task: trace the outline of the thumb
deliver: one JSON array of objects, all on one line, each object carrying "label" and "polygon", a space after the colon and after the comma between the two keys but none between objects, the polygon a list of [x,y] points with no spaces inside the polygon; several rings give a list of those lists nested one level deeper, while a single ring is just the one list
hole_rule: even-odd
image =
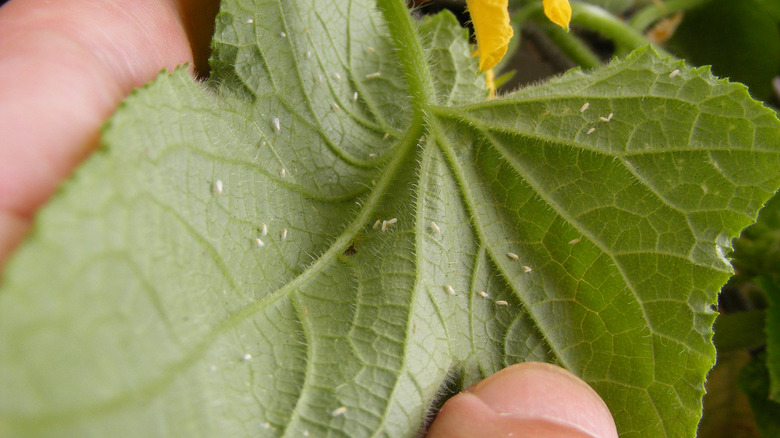
[{"label": "thumb", "polygon": [[588,437],[613,438],[618,437],[615,424],[607,406],[593,389],[577,377],[560,367],[540,362],[527,362],[507,367],[448,400],[429,429],[428,438],[446,437],[451,438],[480,436],[485,438],[513,436],[519,437],[570,438]]}]

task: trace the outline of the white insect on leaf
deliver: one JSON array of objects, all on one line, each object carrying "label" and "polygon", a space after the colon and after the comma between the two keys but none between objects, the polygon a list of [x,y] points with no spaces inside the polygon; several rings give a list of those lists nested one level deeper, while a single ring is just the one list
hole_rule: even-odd
[{"label": "white insect on leaf", "polygon": [[382,224],[381,231],[384,232],[389,228],[387,227],[394,225],[399,220],[396,218],[391,218],[391,219],[383,221]]}]

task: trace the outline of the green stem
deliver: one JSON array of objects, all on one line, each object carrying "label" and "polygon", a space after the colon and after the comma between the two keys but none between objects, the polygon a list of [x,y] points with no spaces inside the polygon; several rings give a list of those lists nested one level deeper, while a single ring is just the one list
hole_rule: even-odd
[{"label": "green stem", "polygon": [[414,29],[411,17],[404,0],[378,0],[378,6],[385,19],[406,79],[412,99],[413,111],[415,122],[421,122],[426,114],[428,106],[435,101],[433,93],[434,88],[431,74],[418,36]]},{"label": "green stem", "polygon": [[643,32],[656,22],[662,18],[682,10],[688,10],[699,6],[712,0],[670,0],[660,4],[651,4],[636,13],[629,22],[632,27],[639,32]]},{"label": "green stem", "polygon": [[[614,41],[618,47],[630,50],[652,44],[637,30],[605,10],[596,6],[584,3],[572,2],[572,23],[593,30]],[[513,16],[513,20],[520,22],[530,18],[542,17],[543,13],[543,7],[541,3],[535,2],[521,9]],[[672,56],[668,52],[657,46],[653,46],[660,56]]]},{"label": "green stem", "polygon": [[601,60],[582,40],[571,33],[554,24],[540,26],[554,44],[569,58],[579,66],[587,69],[596,67],[601,65]]},{"label": "green stem", "polygon": [[[608,38],[612,39],[617,45],[629,50],[633,50],[651,44],[642,34],[612,14],[601,8],[589,4],[581,3],[572,3],[572,22],[598,32]],[[670,54],[658,46],[654,46],[659,55],[664,56],[672,56]]]}]

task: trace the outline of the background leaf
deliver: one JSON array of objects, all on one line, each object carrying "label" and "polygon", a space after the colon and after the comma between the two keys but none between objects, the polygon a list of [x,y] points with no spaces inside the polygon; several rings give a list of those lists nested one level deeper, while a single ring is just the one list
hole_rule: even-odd
[{"label": "background leaf", "polygon": [[763,436],[766,437],[777,436],[780,432],[780,403],[770,399],[769,394],[769,375],[767,366],[766,355],[759,354],[743,367],[739,377],[739,385],[743,391],[747,394],[756,423]]},{"label": "background leaf", "polygon": [[[732,321],[723,325],[723,336],[718,333],[718,323],[716,323],[716,338],[738,340],[745,341],[751,338],[755,341],[761,341],[760,345],[766,345],[766,356],[771,398],[775,400],[780,399],[780,285],[780,224],[780,196],[774,195],[762,210],[757,222],[746,229],[734,243],[733,263],[737,273],[729,282],[730,289],[738,291],[741,300],[749,305],[766,309],[727,315]],[[738,320],[749,321],[758,313],[766,313],[765,327],[761,327],[756,337],[756,327],[750,329],[743,324],[733,324]],[[757,347],[756,342],[749,342],[743,347]],[[716,341],[719,351],[722,346]]]},{"label": "background leaf", "polygon": [[780,407],[780,286],[777,282],[780,278],[764,278],[761,283],[767,295],[768,305],[766,312],[766,324],[765,328],[767,340],[766,351],[766,365],[769,382],[769,393],[768,398],[777,403]]},{"label": "background leaf", "polygon": [[677,29],[669,44],[679,55],[695,65],[712,65],[714,73],[747,84],[756,99],[768,99],[771,95],[771,80],[780,73],[780,31],[777,13],[778,1],[744,0],[740,1],[722,0],[713,0],[693,10],[686,12],[682,23]]},{"label": "background leaf", "polygon": [[[747,396],[742,392],[737,384],[737,379],[743,366],[751,361],[750,353],[744,350],[739,351],[731,350],[722,352],[718,346],[718,359],[715,366],[708,375],[706,385],[707,393],[704,398],[704,405],[703,416],[699,427],[697,436],[711,438],[729,438],[737,436],[741,438],[757,438],[762,436],[755,422],[754,416]],[[717,337],[718,330],[716,326],[715,332]]]},{"label": "background leaf", "polygon": [[527,360],[555,361],[586,379],[607,400],[623,436],[693,436],[700,416],[704,377],[714,361],[711,328],[717,291],[731,271],[722,253],[778,186],[778,122],[773,113],[750,100],[744,87],[716,80],[705,70],[688,70],[644,50],[590,74],[575,71],[551,82],[490,102],[452,108],[485,96],[463,32],[447,14],[419,25],[436,78],[425,122],[412,122],[408,93],[383,22],[370,2],[307,1],[225,2],[217,19],[211,79],[200,85],[183,71],[165,74],[127,100],[104,131],[103,145],[37,218],[35,233],[5,269],[0,297],[0,429],[6,436],[131,436],[414,435],[444,395],[512,363]]}]

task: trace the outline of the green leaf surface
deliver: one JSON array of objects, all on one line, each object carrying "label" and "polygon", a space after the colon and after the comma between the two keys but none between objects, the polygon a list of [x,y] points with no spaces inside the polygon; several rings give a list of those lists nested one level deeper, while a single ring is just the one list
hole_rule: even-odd
[{"label": "green leaf surface", "polygon": [[[622,436],[694,436],[700,416],[704,379],[716,356],[711,340],[717,291],[732,272],[722,253],[780,184],[780,127],[775,114],[750,100],[745,88],[659,58],[646,48],[591,74],[575,71],[547,83],[487,102],[477,103],[485,95],[462,29],[446,14],[418,24],[433,79],[416,65],[416,36],[403,40],[403,23],[386,23],[371,1],[292,0],[225,2],[217,19],[211,79],[200,84],[178,69],[131,95],[105,128],[102,145],[37,218],[34,233],[7,266],[0,292],[0,429],[2,436],[414,436],[452,380],[465,386],[512,363],[531,360],[555,362],[583,377],[608,402]],[[402,6],[394,0],[380,0],[387,17]]]}]

